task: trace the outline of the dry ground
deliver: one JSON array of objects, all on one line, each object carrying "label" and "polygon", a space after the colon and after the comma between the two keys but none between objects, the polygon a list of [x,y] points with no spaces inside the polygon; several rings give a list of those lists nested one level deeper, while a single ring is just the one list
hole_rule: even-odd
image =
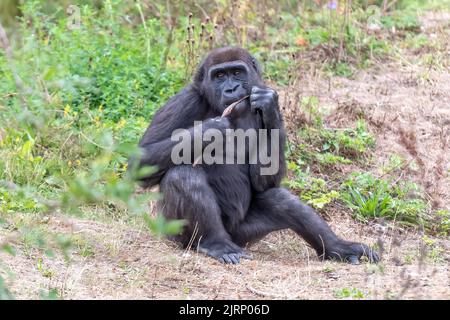
[{"label": "dry ground", "polygon": [[[330,224],[337,233],[346,238],[371,244],[377,243],[383,247],[382,262],[378,265],[362,264],[356,266],[333,262],[321,262],[306,244],[289,231],[274,233],[248,249],[254,260],[246,260],[236,266],[223,265],[196,252],[185,252],[166,240],[158,240],[141,227],[133,227],[120,222],[102,222],[57,216],[52,216],[47,223],[50,230],[79,237],[81,245],[71,255],[71,263],[67,264],[60,254],[51,260],[35,249],[28,251],[19,249],[15,258],[0,252],[0,258],[15,276],[9,277],[7,283],[17,298],[39,298],[40,289],[57,288],[63,299],[278,299],[320,299],[353,298],[378,299],[391,298],[424,299],[429,298],[450,299],[450,240],[442,238],[425,238],[418,233],[374,224],[362,225],[355,222],[347,212],[339,212],[332,216]],[[450,76],[448,72],[448,59],[443,66],[427,65],[422,59],[427,53],[427,48],[414,52],[410,50],[369,70],[361,71],[351,80],[343,78],[320,79],[309,75],[296,89],[303,95],[319,96],[321,106],[329,111],[327,125],[338,127],[348,125],[357,115],[365,117],[377,139],[376,158],[372,171],[379,174],[378,168],[383,166],[392,154],[402,155],[410,164],[397,172],[398,177],[417,181],[435,207],[450,209],[450,142]],[[430,38],[443,36],[444,48],[438,49],[448,56],[450,52],[448,18],[445,14],[428,14],[423,23],[425,32]],[[5,235],[0,231],[0,242]]]},{"label": "dry ground", "polygon": [[249,249],[254,260],[245,260],[238,266],[224,265],[195,252],[186,253],[168,241],[155,239],[148,232],[117,223],[105,223],[61,217],[52,217],[49,223],[50,230],[81,236],[93,254],[87,256],[79,250],[73,252],[71,264],[66,264],[61,255],[51,260],[35,250],[27,254],[20,250],[15,257],[0,255],[16,276],[10,280],[12,290],[17,298],[37,298],[41,289],[57,288],[64,299],[286,299],[324,299],[345,298],[344,291],[355,289],[353,298],[379,299],[390,298],[449,299],[450,295],[449,240],[438,239],[434,245],[435,249],[425,245],[419,236],[408,232],[394,236],[383,232],[381,228],[357,225],[353,220],[342,217],[332,220],[331,225],[341,236],[369,243],[383,241],[385,248],[380,265],[361,264],[356,266],[333,262],[319,262],[315,253],[292,233],[287,231],[272,234]]}]

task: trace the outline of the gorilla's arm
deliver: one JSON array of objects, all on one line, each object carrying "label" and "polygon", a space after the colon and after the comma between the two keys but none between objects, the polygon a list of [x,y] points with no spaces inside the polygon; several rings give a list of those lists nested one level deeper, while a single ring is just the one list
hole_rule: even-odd
[{"label": "gorilla's arm", "polygon": [[[149,176],[140,179],[144,181],[144,186],[149,187],[158,184],[168,169],[174,166],[171,158],[172,148],[180,142],[171,140],[172,133],[177,129],[186,129],[190,131],[190,136],[193,137],[193,125],[195,121],[204,119],[209,111],[209,107],[196,90],[189,86],[171,98],[155,115],[139,144],[143,153],[137,164],[135,159],[130,159],[129,167],[156,166],[156,171]],[[210,119],[202,123],[203,130],[210,128],[216,128],[222,131],[230,126],[227,118],[221,119]],[[193,138],[191,142],[191,150],[193,150]]]},{"label": "gorilla's arm", "polygon": [[[250,103],[252,112],[258,115],[258,120],[260,123],[257,127],[268,130],[268,134],[267,147],[268,155],[272,160],[272,152],[278,152],[278,156],[274,156],[275,161],[278,161],[278,170],[275,174],[267,175],[261,174],[261,168],[268,167],[259,163],[255,165],[250,165],[250,173],[252,185],[255,190],[259,192],[262,192],[270,188],[278,187],[286,171],[285,156],[285,142],[286,138],[282,116],[279,109],[278,96],[276,92],[269,88],[265,88],[253,87],[250,96]],[[278,150],[271,150],[272,142],[278,145]],[[278,130],[278,137],[273,134],[273,129]],[[278,139],[277,141],[273,141],[272,139]],[[268,165],[274,165],[273,163]]]}]

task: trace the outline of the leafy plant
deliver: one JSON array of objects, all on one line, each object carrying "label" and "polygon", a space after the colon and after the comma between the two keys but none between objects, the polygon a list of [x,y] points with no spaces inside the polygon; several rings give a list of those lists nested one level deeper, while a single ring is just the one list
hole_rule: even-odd
[{"label": "leafy plant", "polygon": [[340,289],[335,289],[333,292],[334,296],[339,299],[363,299],[364,297],[364,295],[362,291],[356,288],[344,288]]},{"label": "leafy plant", "polygon": [[377,178],[369,173],[353,173],[347,180],[342,183],[342,189],[341,198],[346,205],[351,209],[358,220],[365,221],[369,219],[375,219],[382,218],[390,220],[394,220],[401,224],[412,226],[424,225],[426,227],[430,227],[431,220],[427,213],[427,207],[424,201],[419,198],[410,198],[409,193],[418,187],[414,184],[397,181],[393,182]]},{"label": "leafy plant", "polygon": [[152,232],[158,236],[169,235],[174,235],[179,234],[182,228],[186,222],[183,220],[172,220],[168,221],[164,216],[158,215],[155,219],[151,219],[148,214],[144,214],[144,219],[148,227]]},{"label": "leafy plant", "polygon": [[0,275],[0,300],[11,300],[14,298],[10,291],[9,290],[6,286],[3,278]]},{"label": "leafy plant", "polygon": [[349,207],[357,212],[356,218],[365,222],[367,218],[380,218],[388,216],[391,212],[392,208],[392,199],[389,194],[387,194],[385,190],[379,189],[374,192],[369,192],[365,195],[361,194],[359,190],[349,187],[347,193],[344,193],[342,197],[344,201]]},{"label": "leafy plant", "polygon": [[297,175],[295,179],[284,180],[284,184],[289,188],[300,194],[300,198],[308,204],[315,208],[320,210],[325,208],[338,198],[339,200],[340,194],[335,190],[330,190],[327,186],[326,181],[322,179],[312,177],[306,173],[301,172],[296,164],[290,162],[289,169],[297,171]]},{"label": "leafy plant", "polygon": [[325,167],[331,167],[340,164],[350,164],[353,159],[363,158],[366,152],[375,146],[375,140],[372,134],[368,132],[366,123],[360,119],[356,124],[356,128],[348,128],[343,130],[328,128],[324,128],[321,121],[317,120],[315,126],[305,126],[299,131],[298,136],[304,142],[292,147],[289,151],[290,153],[289,157],[298,157],[297,161],[306,162],[310,162],[314,160],[319,164]]}]

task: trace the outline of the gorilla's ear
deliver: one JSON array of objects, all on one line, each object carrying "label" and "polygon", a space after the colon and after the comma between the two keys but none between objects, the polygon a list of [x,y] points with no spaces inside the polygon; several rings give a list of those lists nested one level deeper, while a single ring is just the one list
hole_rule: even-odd
[{"label": "gorilla's ear", "polygon": [[259,77],[262,77],[262,69],[260,63],[252,56],[250,56],[251,58],[252,65]]},{"label": "gorilla's ear", "polygon": [[194,84],[198,85],[204,80],[205,74],[205,63],[206,59],[204,59],[200,64],[197,69],[194,76]]}]

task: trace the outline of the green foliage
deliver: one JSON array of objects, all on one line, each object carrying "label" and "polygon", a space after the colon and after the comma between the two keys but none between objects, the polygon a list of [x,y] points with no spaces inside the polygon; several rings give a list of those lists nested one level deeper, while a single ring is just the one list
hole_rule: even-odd
[{"label": "green foliage", "polygon": [[53,276],[53,272],[49,269],[47,269],[44,265],[42,258],[38,258],[36,267],[39,272],[40,272],[43,277],[50,278]]},{"label": "green foliage", "polygon": [[418,225],[427,227],[429,224],[429,218],[426,214],[428,208],[425,202],[419,198],[412,198],[410,193],[418,189],[416,185],[411,183],[400,181],[390,181],[377,178],[369,173],[353,173],[342,185],[343,192],[341,194],[341,198],[344,202],[353,212],[356,219],[363,221],[370,219],[382,218],[396,221],[401,224],[412,226]]},{"label": "green foliage", "polygon": [[439,224],[438,233],[439,235],[446,236],[450,235],[450,211],[446,210],[437,210],[436,212],[436,216],[438,220],[438,226]]},{"label": "green foliage", "polygon": [[0,187],[0,216],[5,215],[8,213],[21,212],[39,212],[43,211],[44,207],[39,201],[34,198],[32,194],[23,189],[17,190],[11,190],[4,188]]},{"label": "green foliage", "polygon": [[422,239],[425,245],[427,254],[426,255],[427,258],[434,263],[444,263],[446,262],[445,255],[446,249],[441,246],[440,246],[436,240],[431,238],[426,235],[422,238]]},{"label": "green foliage", "polygon": [[16,249],[15,251],[14,247],[7,243],[4,243],[0,248],[0,250],[2,250],[9,254],[13,256],[15,256],[16,252]]},{"label": "green foliage", "polygon": [[[298,133],[299,144],[289,145],[287,153],[287,166],[294,176],[283,183],[288,187],[299,193],[302,200],[317,209],[323,210],[341,197],[341,192],[337,190],[338,184],[330,176],[334,169],[352,164],[353,162],[365,159],[366,153],[375,146],[375,140],[372,134],[368,131],[366,123],[362,120],[357,121],[355,128],[338,129],[324,128],[322,115],[317,108],[318,101],[316,97],[304,97],[301,102],[301,108],[307,112],[312,123],[301,128]],[[317,178],[309,171],[317,171],[325,170],[331,174],[325,179],[323,177]]]},{"label": "green foliage", "polygon": [[418,18],[416,14],[400,14],[399,12],[395,12],[391,15],[381,17],[381,23],[387,28],[396,28],[397,30],[416,31],[420,28],[420,24]]},{"label": "green foliage", "polygon": [[[41,215],[58,210],[66,213],[88,214],[94,206],[112,217],[142,218],[142,214],[148,211],[147,203],[157,195],[151,193],[135,194],[135,178],[150,173],[147,169],[127,171],[127,159],[132,155],[137,155],[135,146],[155,111],[185,83],[179,48],[171,47],[170,32],[162,19],[148,18],[144,25],[141,19],[133,22],[122,14],[129,9],[125,3],[113,1],[97,8],[91,5],[80,6],[82,19],[80,27],[68,28],[69,17],[65,14],[46,15],[42,13],[44,5],[42,1],[25,1],[21,9],[22,15],[12,38],[19,35],[16,41],[12,41],[13,60],[0,53],[0,145],[0,219],[17,231],[14,240],[20,243],[26,255],[37,249],[50,257],[54,257],[54,250],[60,250],[68,263],[73,249],[86,258],[94,253],[91,247],[64,235],[49,232]],[[179,232],[179,223],[156,220],[158,234]],[[40,295],[49,300],[60,296],[54,289]],[[36,268],[46,277],[53,276],[40,261]],[[9,297],[9,292],[4,288],[1,276],[0,297]],[[14,248],[8,243],[1,245],[4,251],[14,254]],[[181,37],[183,32],[180,25],[174,32]],[[150,224],[152,219],[145,219]]]},{"label": "green foliage", "polygon": [[333,292],[334,296],[339,299],[364,299],[364,295],[362,291],[356,288],[343,288],[341,289],[334,289]]},{"label": "green foliage", "polygon": [[348,192],[344,194],[343,198],[346,203],[350,206],[352,206],[358,210],[356,217],[363,220],[368,217],[372,217],[374,218],[387,216],[390,212],[390,210],[392,203],[392,199],[386,195],[385,190],[379,189],[373,193],[369,192],[368,196],[363,196],[360,191],[360,190],[349,187]]},{"label": "green foliage", "polygon": [[42,300],[57,300],[61,299],[61,297],[59,292],[57,288],[52,288],[48,290],[40,290],[40,294],[39,295]]},{"label": "green foliage", "polygon": [[284,180],[283,184],[290,189],[300,194],[300,198],[308,204],[317,209],[322,210],[334,201],[334,200],[339,199],[340,195],[336,190],[330,190],[325,180],[313,177],[307,173],[302,172],[299,166],[293,162],[288,162],[288,169],[296,173],[295,179],[288,179]]},{"label": "green foliage", "polygon": [[0,300],[10,300],[14,299],[14,297],[8,289],[5,284],[4,280],[0,275]]},{"label": "green foliage", "polygon": [[144,213],[144,219],[148,227],[154,234],[158,236],[169,235],[174,235],[179,234],[183,226],[187,223],[183,220],[174,220],[168,221],[163,215],[159,215],[154,219],[150,218],[150,216]]},{"label": "green foliage", "polygon": [[[134,151],[131,145],[136,145],[154,111],[181,87],[184,74],[179,69],[180,61],[167,61],[167,40],[169,33],[160,19],[148,19],[145,25],[124,20],[121,14],[123,4],[114,2],[97,9],[88,5],[81,7],[82,23],[79,28],[67,28],[68,17],[64,14],[55,19],[41,13],[42,3],[38,1],[27,1],[21,9],[23,15],[18,29],[21,39],[14,48],[14,60],[28,63],[16,63],[17,75],[4,56],[0,55],[0,68],[5,77],[0,83],[0,105],[3,110],[0,114],[0,127],[5,129],[0,131],[0,155],[3,160],[0,164],[0,181],[4,182],[0,188],[0,212],[4,215],[17,211],[37,213],[50,209],[46,198],[56,199],[65,210],[75,211],[85,205],[121,206],[135,212],[141,203],[132,196],[134,189],[133,176],[122,177],[127,168],[127,159]],[[17,87],[15,79],[20,74],[24,88]],[[141,50],[150,38],[150,50]]]},{"label": "green foliage", "polygon": [[[52,100],[57,100],[58,104],[63,106],[68,104],[75,112],[86,112],[86,110],[97,110],[101,107],[104,111],[103,117],[117,121],[122,117],[136,115],[150,117],[162,102],[179,90],[182,84],[182,73],[173,69],[162,68],[166,63],[164,55],[168,30],[159,19],[148,19],[146,29],[141,25],[135,28],[122,22],[119,4],[114,8],[104,7],[98,12],[88,5],[81,8],[82,23],[79,28],[67,29],[68,17],[62,17],[55,21],[51,19],[43,19],[40,13],[41,8],[34,0],[24,3],[22,21],[20,32],[25,41],[21,50],[16,50],[16,58],[30,62],[20,66],[21,77],[26,80],[25,84],[37,91],[43,89],[32,80],[37,77],[46,83],[46,88],[52,95]],[[147,39],[151,39],[151,50],[143,52]],[[4,87],[10,88],[12,84],[4,83]],[[34,22],[32,28],[29,27],[29,20]]]},{"label": "green foliage", "polygon": [[347,164],[351,163],[352,159],[356,160],[364,156],[366,152],[375,146],[375,141],[373,136],[367,129],[366,123],[362,120],[357,121],[356,128],[349,128],[342,130],[323,127],[319,118],[315,118],[318,125],[312,126],[306,126],[299,131],[298,136],[304,143],[294,147],[294,150],[290,150],[292,155],[298,155],[303,163],[312,160],[325,167],[331,167],[338,164]]},{"label": "green foliage", "polygon": [[339,164],[351,164],[352,162],[351,160],[338,155],[334,155],[333,153],[324,152],[326,153],[318,153],[316,154],[316,158],[319,164],[325,166],[333,166]]}]

